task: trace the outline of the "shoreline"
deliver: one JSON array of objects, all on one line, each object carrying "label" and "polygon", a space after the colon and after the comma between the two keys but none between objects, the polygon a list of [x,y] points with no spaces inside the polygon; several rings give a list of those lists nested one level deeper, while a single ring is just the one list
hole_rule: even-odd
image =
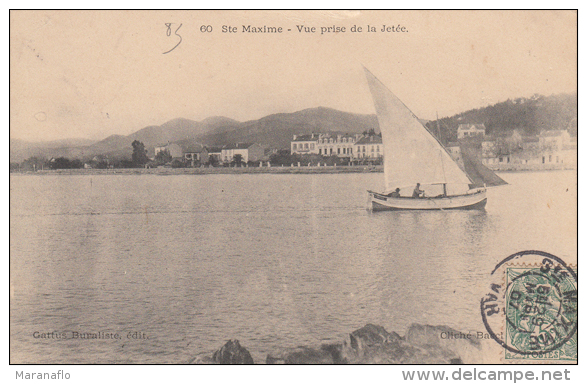
[{"label": "shoreline", "polygon": [[105,169],[73,169],[30,171],[24,172],[12,172],[9,174],[30,175],[152,175],[198,175],[221,174],[325,174],[348,173],[383,173],[383,166],[315,166],[285,167],[275,166],[273,167],[212,167],[190,168],[127,168]]},{"label": "shoreline", "polygon": [[494,172],[515,172],[538,171],[550,171],[573,170],[577,170],[577,165],[559,164],[505,164],[501,165],[497,164],[495,165],[484,165],[489,169]]},{"label": "shoreline", "polygon": [[[222,174],[329,174],[352,173],[383,173],[383,165],[376,166],[320,166],[282,167],[278,166],[272,167],[223,167],[181,168],[127,168],[105,169],[73,169],[51,170],[16,172],[10,172],[10,175],[199,175]],[[506,173],[572,170],[576,171],[576,167],[546,166],[547,167],[518,166],[511,164],[512,165],[501,167],[495,167],[489,168],[495,172],[502,172]]]}]

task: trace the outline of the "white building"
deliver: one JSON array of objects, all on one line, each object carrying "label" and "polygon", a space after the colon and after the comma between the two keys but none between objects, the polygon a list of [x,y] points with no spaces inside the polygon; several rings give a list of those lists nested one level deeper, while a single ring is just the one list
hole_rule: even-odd
[{"label": "white building", "polygon": [[378,158],[382,158],[384,153],[383,149],[382,138],[377,135],[372,135],[368,136],[364,136],[354,143],[354,150],[353,157],[356,159],[371,158],[373,159]]},{"label": "white building", "polygon": [[307,135],[294,135],[292,141],[290,145],[292,154],[318,154],[317,143],[318,138],[320,134],[309,134]]},{"label": "white building", "polygon": [[303,135],[294,135],[291,144],[291,154],[316,154],[324,156],[331,156],[335,155],[339,157],[344,157],[349,158],[353,157],[354,145],[360,135],[353,135],[342,133],[324,133],[320,134],[314,133],[315,134]]},{"label": "white building", "polygon": [[221,158],[223,162],[228,163],[232,162],[234,158],[237,154],[241,156],[242,161],[245,163],[258,161],[262,159],[264,155],[264,149],[259,144],[253,143],[238,143],[230,145],[224,146],[221,151]]},{"label": "white building", "polygon": [[485,136],[486,128],[484,124],[460,124],[457,131],[457,139],[461,139],[474,136]]},{"label": "white building", "polygon": [[328,134],[320,134],[317,143],[318,154],[325,156],[334,156],[351,158],[353,157],[354,145],[359,136],[360,135],[340,134]]},{"label": "white building", "polygon": [[571,141],[569,132],[566,130],[546,130],[548,131],[543,131],[538,135],[540,148],[544,150],[557,150],[559,151],[566,147],[570,145]]}]

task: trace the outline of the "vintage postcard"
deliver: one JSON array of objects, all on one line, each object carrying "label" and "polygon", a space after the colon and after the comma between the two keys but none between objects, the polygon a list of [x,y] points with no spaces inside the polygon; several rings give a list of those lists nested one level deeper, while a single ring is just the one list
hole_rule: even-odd
[{"label": "vintage postcard", "polygon": [[[576,364],[578,360],[577,165],[577,11],[333,11],[22,11],[10,11],[10,364]],[[26,370],[17,370],[17,379],[38,378]]]}]

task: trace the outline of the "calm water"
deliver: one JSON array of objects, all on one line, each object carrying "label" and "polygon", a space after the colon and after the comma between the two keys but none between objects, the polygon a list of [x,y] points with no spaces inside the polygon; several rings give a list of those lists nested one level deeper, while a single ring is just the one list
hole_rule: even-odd
[{"label": "calm water", "polygon": [[[186,363],[198,354],[212,352],[231,338],[238,338],[251,352],[256,361],[263,361],[267,353],[283,347],[343,340],[348,333],[370,322],[402,334],[412,322],[449,326],[462,331],[483,331],[478,307],[494,265],[508,255],[529,248],[553,253],[569,262],[576,261],[576,172],[563,171],[536,173],[506,173],[499,175],[511,185],[490,190],[486,211],[407,212],[366,212],[366,189],[380,189],[383,174],[283,175],[210,175],[202,176],[114,175],[52,176],[10,175],[10,268],[10,350],[12,363]],[[35,340],[33,332],[118,332],[124,340]],[[145,333],[149,339],[127,339],[129,331]]]}]

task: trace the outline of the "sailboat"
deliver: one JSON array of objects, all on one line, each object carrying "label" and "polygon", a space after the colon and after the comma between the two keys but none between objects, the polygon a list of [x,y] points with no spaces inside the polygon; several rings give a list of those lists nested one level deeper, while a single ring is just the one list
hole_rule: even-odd
[{"label": "sailboat", "polygon": [[[381,193],[369,191],[369,209],[374,211],[389,210],[437,210],[460,209],[484,209],[487,202],[486,187],[508,184],[482,164],[475,155],[473,148],[465,143],[461,146],[462,166],[456,162],[437,138],[433,136],[404,103],[367,69],[364,68],[369,86],[374,102],[382,138],[384,154],[384,174],[385,190]],[[417,186],[421,193],[415,192]]]}]

